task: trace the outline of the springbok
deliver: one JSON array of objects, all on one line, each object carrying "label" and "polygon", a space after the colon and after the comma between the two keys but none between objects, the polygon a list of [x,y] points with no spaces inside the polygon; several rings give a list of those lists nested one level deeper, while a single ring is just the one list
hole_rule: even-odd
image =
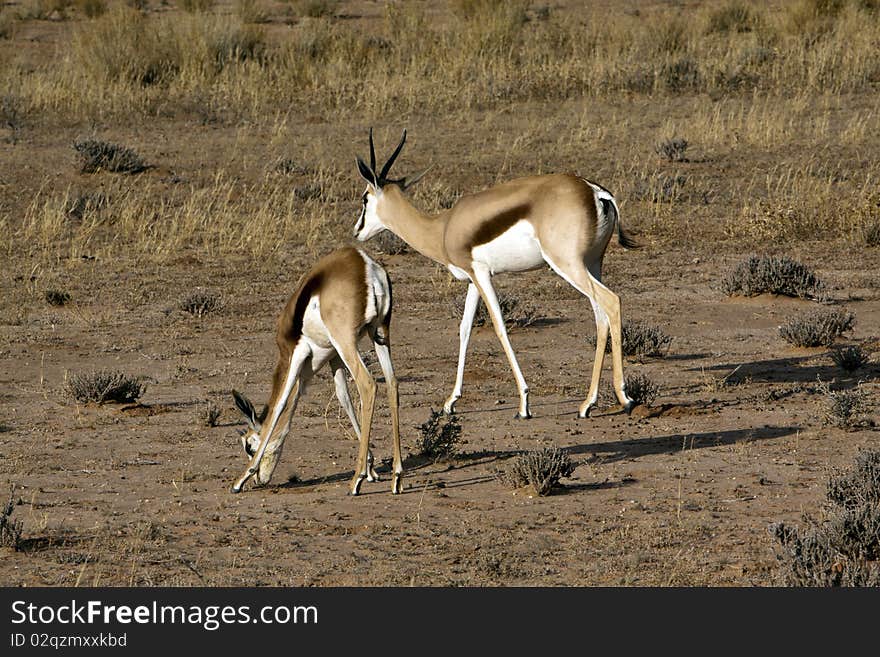
[{"label": "springbok", "polygon": [[[384,268],[359,249],[348,247],[333,252],[319,260],[301,280],[297,290],[289,299],[277,321],[276,340],[279,352],[268,403],[259,415],[248,399],[233,389],[235,404],[246,418],[248,429],[242,434],[241,442],[250,460],[246,470],[231,489],[237,494],[252,475],[259,486],[268,482],[276,466],[299,399],[313,375],[329,360],[338,399],[349,418],[360,443],[356,467],[349,491],[357,496],[362,480],[377,480],[369,445],[377,385],[362,360],[357,348],[359,338],[365,334],[371,338],[387,387],[393,434],[393,470],[391,486],[393,495],[402,492],[402,465],[399,433],[398,390],[390,354],[390,323],[392,311],[391,282]],[[346,381],[346,368],[354,380],[360,397],[360,419],[354,412]]]},{"label": "springbok", "polygon": [[580,176],[560,174],[540,175],[516,179],[460,198],[453,207],[434,216],[418,211],[403,194],[427,173],[396,179],[388,178],[389,171],[405,144],[406,130],[389,160],[377,171],[372,129],[370,133],[370,166],[357,156],[358,173],[367,181],[362,210],[353,233],[358,241],[365,241],[387,228],[419,252],[447,268],[458,279],[469,283],[459,332],[460,346],[455,386],[443,407],[450,414],[461,395],[466,353],[473,321],[480,297],[484,301],[515,378],[519,393],[518,418],[530,418],[528,388],[509,340],[492,279],[496,273],[529,271],[547,265],[591,301],[597,328],[596,353],[588,397],[579,408],[579,417],[587,417],[597,403],[599,383],[609,329],[611,333],[614,392],[627,413],[634,404],[625,391],[621,345],[621,314],[619,297],[601,282],[601,267],[606,247],[616,229],[619,243],[627,249],[638,246],[622,230],[616,200],[607,189]]}]

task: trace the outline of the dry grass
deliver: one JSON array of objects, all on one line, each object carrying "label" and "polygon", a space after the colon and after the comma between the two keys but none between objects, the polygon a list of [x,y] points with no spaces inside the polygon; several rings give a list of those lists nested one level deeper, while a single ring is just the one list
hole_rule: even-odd
[{"label": "dry grass", "polygon": [[16,501],[14,493],[15,488],[14,485],[10,487],[10,494],[9,499],[0,510],[0,547],[9,547],[15,550],[19,549],[21,542],[21,536],[23,529],[23,521],[19,519],[13,519],[12,515],[15,509]]},{"label": "dry grass", "polygon": [[639,373],[627,375],[625,379],[625,389],[627,394],[634,403],[641,405],[650,405],[655,401],[659,392],[659,387],[649,376]]},{"label": "dry grass", "polygon": [[[575,21],[553,13],[544,20],[528,20],[527,3],[460,2],[446,21],[430,20],[421,4],[388,4],[380,34],[365,33],[348,21],[327,20],[333,4],[315,3],[282,43],[265,43],[261,32],[233,17],[206,10],[210,2],[187,2],[184,7],[194,13],[184,17],[144,14],[116,5],[104,15],[77,27],[69,60],[35,72],[21,89],[30,104],[70,115],[93,116],[95,112],[149,111],[159,102],[180,101],[197,89],[252,117],[295,104],[328,111],[361,111],[376,112],[475,108],[531,100],[555,100],[584,96],[696,92],[839,93],[863,90],[877,77],[880,64],[871,54],[880,46],[876,15],[851,2],[834,15],[812,20],[789,8],[779,14],[753,7],[746,16],[719,17],[716,8],[702,8],[688,23],[674,10],[653,10],[635,15],[616,12]],[[84,80],[95,93],[80,94]],[[257,10],[242,10],[248,22]],[[158,84],[166,87],[160,95],[152,87]],[[691,29],[694,24],[707,26],[702,32]],[[480,75],[474,75],[474,62],[479,62]]]},{"label": "dry grass", "polygon": [[419,455],[426,458],[439,459],[451,457],[455,454],[459,444],[462,428],[456,415],[447,416],[442,410],[438,411],[432,410],[429,418],[419,426],[420,434],[417,443],[417,447]]}]

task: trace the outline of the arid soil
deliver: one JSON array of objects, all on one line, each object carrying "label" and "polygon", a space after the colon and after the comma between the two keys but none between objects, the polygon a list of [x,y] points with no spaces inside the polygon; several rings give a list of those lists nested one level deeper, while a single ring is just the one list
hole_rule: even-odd
[{"label": "arid soil", "polygon": [[[338,170],[340,195],[328,212],[337,222],[308,243],[294,232],[271,258],[195,247],[153,258],[121,243],[66,258],[31,252],[16,238],[5,243],[0,302],[0,493],[13,484],[24,531],[19,551],[0,547],[0,585],[319,585],[552,585],[773,585],[775,556],[768,525],[821,512],[829,472],[849,465],[860,448],[880,448],[876,403],[880,370],[880,249],[847,238],[762,241],[723,229],[741,211],[741,180],[813,157],[853,174],[877,156],[876,140],[866,146],[833,144],[816,156],[815,143],[796,134],[767,148],[709,147],[691,134],[690,161],[671,166],[652,147],[670,116],[686,129],[688,115],[710,99],[694,96],[616,98],[488,109],[446,122],[424,113],[379,121],[382,154],[404,126],[411,132],[399,174],[435,164],[434,183],[459,193],[536,171],[575,170],[621,192],[622,220],[644,246],[628,252],[613,242],[606,253],[604,280],[622,299],[624,319],[648,321],[674,338],[665,357],[625,359],[625,374],[644,373],[661,387],[655,403],[622,413],[611,391],[610,357],[603,373],[599,412],[585,420],[575,414],[589,387],[595,328],[589,301],[549,270],[498,277],[499,290],[515,295],[536,321],[509,334],[531,390],[533,420],[515,420],[516,390],[507,361],[490,325],[474,329],[459,410],[463,442],[456,456],[435,462],[417,456],[418,426],[442,405],[454,382],[460,308],[466,288],[418,253],[382,254],[370,242],[362,246],[385,265],[395,285],[392,355],[400,383],[400,411],[406,470],[404,495],[390,495],[390,419],[381,382],[372,443],[384,480],[363,485],[360,497],[345,495],[357,453],[351,429],[336,401],[329,370],[318,375],[301,403],[277,471],[268,487],[228,490],[247,464],[237,434],[244,425],[231,400],[232,387],[263,404],[275,362],[274,321],[301,274],[318,257],[344,242],[357,218],[361,187],[352,156],[366,153],[367,119],[293,115],[282,131],[273,123],[205,122],[186,115],[97,123],[30,120],[0,147],[0,224],[14,233],[37,195],[142,185],[184,196],[223,170],[246,182],[259,180],[278,153]],[[856,314],[855,328],[840,343],[861,344],[873,360],[851,375],[833,364],[827,348],[797,349],[781,339],[777,327],[817,302],[775,296],[727,297],[718,286],[723,273],[753,252],[785,254],[812,267],[828,286],[829,301]],[[542,498],[505,487],[495,475],[516,452],[548,445],[564,447],[578,467],[554,494]],[[712,193],[652,215],[626,193],[639,171],[609,161],[617,139],[624,157],[688,177],[689,186]],[[69,375],[103,367],[144,378],[147,390],[135,404],[78,404],[64,393]],[[80,173],[70,144],[90,132],[134,148],[155,167],[134,176]],[[859,427],[829,426],[820,381],[836,389],[863,386],[873,406]],[[606,128],[594,150],[588,141],[561,149],[556,134],[585,111]],[[181,310],[179,300],[199,287],[219,292],[223,307],[199,318]],[[23,22],[14,39],[35,48],[43,34],[62,34],[67,23]],[[46,304],[46,289],[66,290],[71,300],[61,307]],[[876,99],[856,95],[841,113],[876,106]],[[214,427],[204,419],[209,401],[222,410]],[[309,174],[296,172],[285,185],[303,185]]]}]

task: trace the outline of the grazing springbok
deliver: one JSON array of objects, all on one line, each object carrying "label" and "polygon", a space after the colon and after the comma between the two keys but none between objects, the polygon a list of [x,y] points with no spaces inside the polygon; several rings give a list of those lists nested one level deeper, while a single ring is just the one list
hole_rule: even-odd
[{"label": "grazing springbok", "polygon": [[[276,466],[299,399],[313,375],[328,361],[333,372],[337,397],[348,416],[360,443],[356,467],[349,491],[357,496],[362,480],[377,480],[369,444],[377,385],[362,360],[357,348],[358,339],[366,333],[371,339],[387,386],[393,433],[393,470],[391,488],[394,494],[402,492],[402,464],[399,434],[398,389],[390,354],[390,323],[392,311],[391,281],[382,266],[357,248],[338,249],[319,260],[303,278],[284,308],[277,322],[276,340],[279,352],[268,403],[260,414],[240,392],[232,391],[236,406],[245,416],[248,428],[242,436],[242,445],[250,459],[248,467],[231,489],[237,494],[252,475],[259,486],[268,482]],[[346,368],[354,380],[360,397],[360,418],[355,414],[346,383]]]},{"label": "grazing springbok", "polygon": [[620,403],[628,413],[634,404],[625,391],[621,344],[621,314],[619,297],[601,282],[601,265],[606,248],[615,230],[620,244],[628,249],[637,246],[622,230],[616,200],[606,188],[576,175],[551,174],[519,178],[473,194],[462,196],[452,208],[431,216],[416,209],[403,194],[426,173],[392,180],[387,175],[406,142],[406,130],[389,160],[377,171],[373,137],[370,129],[370,166],[357,157],[358,171],[368,184],[362,198],[363,207],[353,234],[362,242],[387,228],[419,252],[446,267],[457,279],[469,282],[459,334],[460,344],[456,383],[443,408],[450,414],[461,396],[466,352],[479,299],[483,298],[516,380],[520,397],[517,417],[530,418],[528,388],[509,340],[492,279],[493,274],[532,270],[546,265],[591,300],[597,327],[596,353],[588,397],[579,408],[579,417],[587,417],[597,402],[599,382],[609,328],[611,332],[614,391]]}]

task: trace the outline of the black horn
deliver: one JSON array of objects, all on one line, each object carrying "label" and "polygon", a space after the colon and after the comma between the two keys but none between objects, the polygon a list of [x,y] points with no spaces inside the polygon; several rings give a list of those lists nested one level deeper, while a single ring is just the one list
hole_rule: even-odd
[{"label": "black horn", "polygon": [[370,157],[370,167],[371,171],[375,174],[376,168],[376,158],[374,146],[373,135],[373,130],[371,126],[369,133]]},{"label": "black horn", "polygon": [[391,156],[386,162],[378,176],[380,183],[385,180],[388,173],[391,167],[401,151],[406,141],[406,130],[404,129],[400,142]]}]

